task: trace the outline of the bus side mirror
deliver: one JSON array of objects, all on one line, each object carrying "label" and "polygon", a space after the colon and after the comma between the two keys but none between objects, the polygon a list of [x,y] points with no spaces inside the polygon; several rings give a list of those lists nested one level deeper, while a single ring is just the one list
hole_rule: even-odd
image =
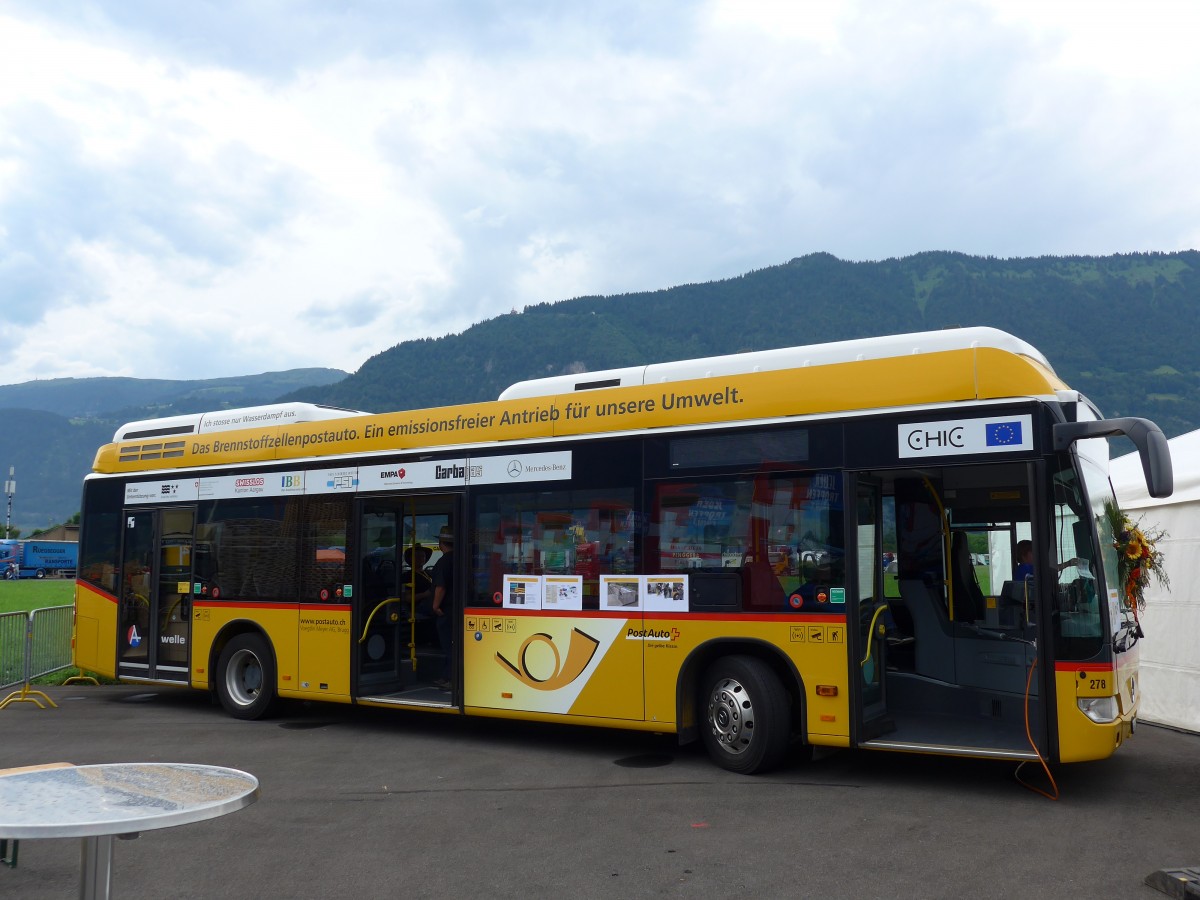
[{"label": "bus side mirror", "polygon": [[1173,467],[1166,437],[1158,426],[1146,419],[1133,417],[1124,417],[1115,419],[1081,422],[1055,423],[1053,427],[1054,449],[1065,450],[1077,440],[1125,434],[1136,446],[1145,476],[1148,492],[1151,497],[1161,498],[1170,496],[1173,491]]}]

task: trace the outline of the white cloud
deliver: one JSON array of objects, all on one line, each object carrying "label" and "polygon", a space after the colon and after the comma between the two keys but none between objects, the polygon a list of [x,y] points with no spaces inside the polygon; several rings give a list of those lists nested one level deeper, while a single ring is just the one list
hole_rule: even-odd
[{"label": "white cloud", "polygon": [[1196,24],[1190,4],[920,0],[892,5],[717,0],[664,10],[644,4],[430,3],[397,10],[386,4],[208,4],[168,16],[157,3],[79,1],[62,7],[11,1],[0,14],[0,374],[0,383],[69,374],[199,377],[311,365],[356,369],[367,357],[404,339],[448,333],[512,308],[584,294],[628,292],[734,275],[820,249],[862,260],[942,248],[997,255],[1169,250],[1197,245],[1195,165],[1200,126],[1194,115],[1200,63],[1187,44]]}]

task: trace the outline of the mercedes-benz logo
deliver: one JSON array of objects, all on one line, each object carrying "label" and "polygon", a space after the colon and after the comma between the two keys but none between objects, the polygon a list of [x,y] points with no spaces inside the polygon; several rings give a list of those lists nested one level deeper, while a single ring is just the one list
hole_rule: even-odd
[{"label": "mercedes-benz logo", "polygon": [[514,459],[508,463],[507,470],[508,475],[512,478],[517,478],[523,473],[523,466],[519,461]]}]

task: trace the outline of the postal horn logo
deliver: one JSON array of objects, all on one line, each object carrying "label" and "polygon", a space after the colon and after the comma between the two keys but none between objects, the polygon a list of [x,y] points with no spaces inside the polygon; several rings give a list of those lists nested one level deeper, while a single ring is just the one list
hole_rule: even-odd
[{"label": "postal horn logo", "polygon": [[[518,653],[518,664],[514,664],[497,651],[496,662],[523,684],[536,690],[547,691],[557,690],[573,682],[586,668],[592,659],[599,644],[597,639],[576,628],[571,633],[565,663],[561,657],[551,635],[536,632],[524,641]],[[531,672],[527,663],[527,657],[530,647],[536,643],[548,646],[554,658],[553,670],[547,677],[539,677]]]}]

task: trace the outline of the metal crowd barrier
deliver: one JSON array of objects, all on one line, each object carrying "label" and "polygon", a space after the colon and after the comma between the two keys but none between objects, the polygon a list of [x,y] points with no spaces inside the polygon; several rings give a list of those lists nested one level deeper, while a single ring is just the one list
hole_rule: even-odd
[{"label": "metal crowd barrier", "polygon": [[0,689],[20,684],[21,690],[13,692],[0,703],[0,710],[12,702],[26,701],[35,703],[43,709],[42,699],[52,707],[56,706],[45,693],[30,689],[30,680],[71,667],[71,643],[74,607],[67,605],[24,612],[0,614]]}]

